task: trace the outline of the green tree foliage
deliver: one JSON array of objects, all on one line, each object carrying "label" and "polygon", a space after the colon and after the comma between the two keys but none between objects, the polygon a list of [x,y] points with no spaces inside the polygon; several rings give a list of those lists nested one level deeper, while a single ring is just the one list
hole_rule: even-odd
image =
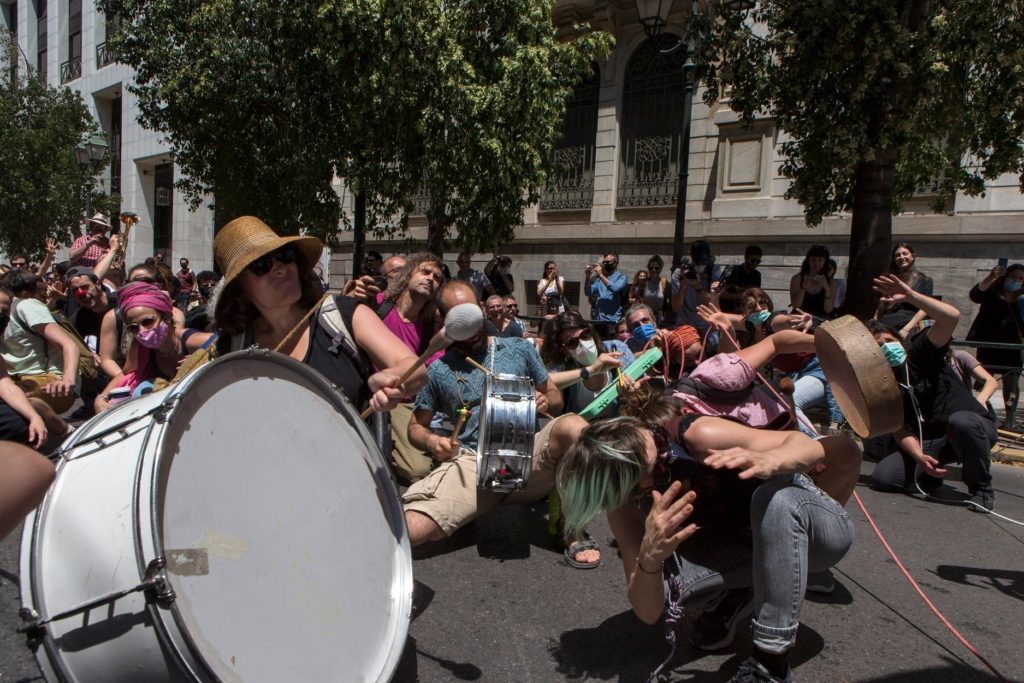
[{"label": "green tree foliage", "polygon": [[987,0],[885,0],[843,1],[761,0],[749,14],[721,12],[716,18],[696,17],[710,37],[702,47],[702,76],[710,83],[709,100],[724,86],[731,88],[732,107],[750,121],[759,110],[774,116],[784,133],[782,174],[793,182],[786,196],[802,203],[808,225],[817,225],[827,215],[852,210],[849,307],[862,316],[872,310],[870,279],[887,267],[891,237],[891,214],[916,190],[927,187],[938,190],[936,209],[943,208],[956,191],[972,195],[983,193],[985,181],[1006,173],[1024,172],[1024,26],[1018,3],[994,3]]},{"label": "green tree foliage", "polygon": [[[76,159],[75,148],[84,138],[99,131],[79,94],[67,88],[53,88],[34,76],[21,62],[14,78],[0,78],[0,178],[0,249],[9,254],[21,253],[33,258],[41,258],[47,236],[66,243],[77,236],[77,229],[89,197],[95,193],[94,175],[106,165],[106,160],[91,169],[83,169]],[[6,48],[5,54],[14,54]]]},{"label": "green tree foliage", "polygon": [[605,55],[610,38],[586,33],[571,41],[559,41],[551,21],[552,0],[461,0],[323,0],[318,3],[281,3],[264,0],[100,0],[101,8],[122,18],[122,33],[111,41],[117,57],[135,68],[142,123],[164,134],[185,177],[178,182],[194,205],[214,194],[219,222],[245,212],[259,215],[280,231],[307,231],[335,244],[342,207],[329,182],[336,175],[345,178],[354,191],[366,193],[370,226],[391,233],[404,229],[414,195],[430,193],[433,248],[454,226],[467,246],[481,248],[508,240],[524,206],[540,188],[567,99],[593,60]]}]

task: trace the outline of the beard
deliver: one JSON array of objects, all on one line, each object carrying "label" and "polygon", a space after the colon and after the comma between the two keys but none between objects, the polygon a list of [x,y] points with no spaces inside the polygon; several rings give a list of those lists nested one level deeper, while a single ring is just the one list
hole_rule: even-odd
[{"label": "beard", "polygon": [[453,342],[449,347],[449,351],[463,357],[472,355],[485,347],[487,338],[486,334],[482,331],[476,336],[468,340]]}]

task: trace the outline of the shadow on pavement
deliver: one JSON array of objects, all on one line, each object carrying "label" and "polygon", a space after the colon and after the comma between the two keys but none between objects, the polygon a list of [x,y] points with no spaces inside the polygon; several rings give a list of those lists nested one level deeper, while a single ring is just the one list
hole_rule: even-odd
[{"label": "shadow on pavement", "polygon": [[868,679],[863,679],[862,683],[955,683],[960,682],[983,683],[999,681],[996,677],[986,672],[968,666],[961,662],[944,657],[947,666],[929,668],[892,674]]},{"label": "shadow on pavement", "polygon": [[472,681],[480,680],[483,674],[482,670],[474,664],[463,662],[456,662],[442,658],[436,657],[426,652],[417,649],[416,640],[409,635],[398,666],[391,680],[395,683],[413,683],[419,679],[417,661],[418,657],[422,656],[435,662],[442,668],[449,672],[453,680]]},{"label": "shadow on pavement", "polygon": [[809,592],[805,594],[805,601],[818,604],[839,605],[849,605],[853,603],[853,596],[844,584],[840,581],[836,579],[836,589],[830,594],[813,593]]},{"label": "shadow on pavement", "polygon": [[[992,587],[1010,597],[1020,600],[1024,600],[1024,571],[1016,570],[981,568],[947,565],[939,565],[934,572],[943,579],[966,585],[984,588]],[[978,577],[973,581],[970,577]]]},{"label": "shadow on pavement", "polygon": [[663,636],[664,628],[661,624],[650,626],[643,624],[630,610],[610,617],[596,627],[577,629],[563,632],[557,642],[552,642],[548,650],[556,665],[557,671],[568,679],[619,679],[627,681],[643,681],[668,652]]}]

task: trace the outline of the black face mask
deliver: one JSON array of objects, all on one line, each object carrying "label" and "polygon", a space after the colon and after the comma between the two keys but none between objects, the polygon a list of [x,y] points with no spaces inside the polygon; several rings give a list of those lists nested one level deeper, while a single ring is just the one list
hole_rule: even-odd
[{"label": "black face mask", "polygon": [[617,268],[617,264],[610,261],[606,261],[602,263],[603,270],[607,273],[613,273]]},{"label": "black face mask", "polygon": [[3,335],[8,325],[10,320],[10,316],[8,313],[0,311],[0,336]]},{"label": "black face mask", "polygon": [[209,299],[216,285],[208,285],[206,286],[200,286],[198,289],[201,296],[205,299]]}]

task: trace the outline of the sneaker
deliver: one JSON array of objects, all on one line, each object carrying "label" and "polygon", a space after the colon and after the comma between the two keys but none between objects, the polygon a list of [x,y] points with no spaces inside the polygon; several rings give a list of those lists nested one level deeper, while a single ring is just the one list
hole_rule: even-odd
[{"label": "sneaker", "polygon": [[833,593],[836,588],[836,582],[830,571],[826,570],[822,572],[810,572],[807,579],[806,592],[821,595],[828,595]]},{"label": "sneaker", "polygon": [[712,651],[722,649],[732,643],[739,627],[753,611],[753,589],[730,590],[715,608],[700,615],[693,623],[691,633],[691,644],[704,651]]},{"label": "sneaker", "polygon": [[774,676],[759,662],[753,656],[744,661],[741,665],[734,676],[727,683],[792,683],[791,671],[787,668],[786,675],[782,678]]},{"label": "sneaker", "polygon": [[975,512],[986,514],[994,509],[994,491],[980,491],[975,493],[968,499],[967,504],[968,509]]}]

